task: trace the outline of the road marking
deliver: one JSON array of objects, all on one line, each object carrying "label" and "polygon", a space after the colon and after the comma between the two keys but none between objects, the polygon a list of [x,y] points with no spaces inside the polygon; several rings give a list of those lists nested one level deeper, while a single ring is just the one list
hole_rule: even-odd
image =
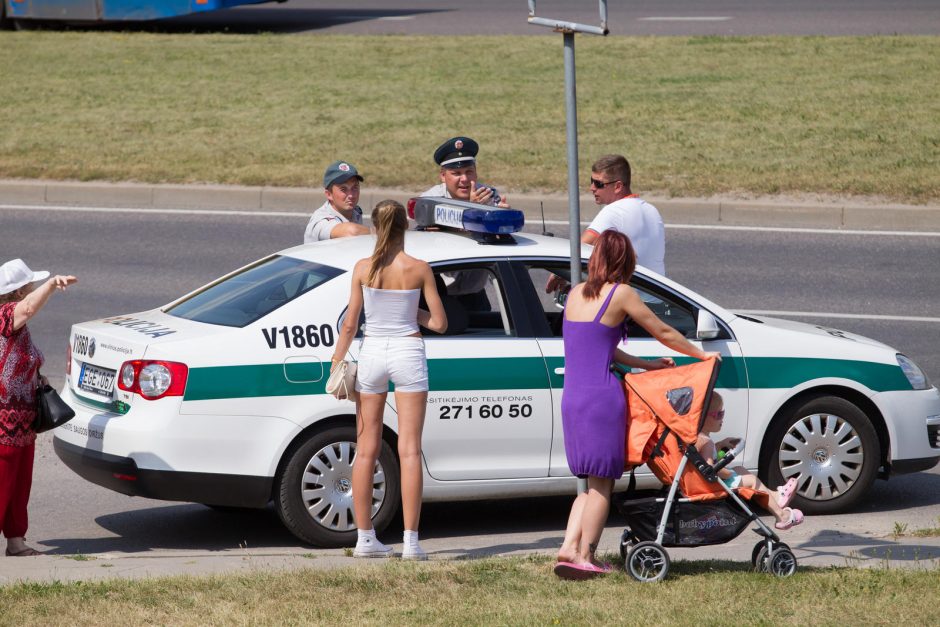
[{"label": "road marking", "polygon": [[917,322],[940,323],[940,317],[903,316],[885,315],[817,312],[784,311],[762,310],[747,310],[731,309],[735,313],[749,315],[822,318],[832,318],[889,321]]},{"label": "road marking", "polygon": [[685,229],[744,231],[757,231],[791,233],[826,234],[860,235],[905,236],[940,237],[940,232],[927,231],[923,232],[844,229],[836,227],[828,229],[818,228],[786,227],[731,226],[723,225],[672,224],[665,224],[666,228]]},{"label": "road marking", "polygon": [[[240,216],[261,217],[267,216],[309,218],[312,212],[297,212],[262,210],[188,209],[69,206],[0,204],[0,210],[21,211],[54,211],[145,214],[200,215]],[[666,224],[667,229],[746,231],[788,233],[822,234],[829,235],[863,235],[919,237],[940,237],[940,232],[881,231],[831,228],[833,229],[782,227],[737,226],[688,224]],[[537,216],[527,216],[527,226],[536,227],[544,222]],[[544,220],[545,226],[566,226],[570,223],[566,220]],[[583,228],[591,223],[587,221],[580,223]]]},{"label": "road marking", "polygon": [[648,17],[638,18],[638,21],[674,22],[707,22],[728,21],[734,18],[730,16],[654,16]]},{"label": "road marking", "polygon": [[0,204],[0,210],[89,212],[110,213],[155,214],[190,215],[250,216],[302,217],[309,217],[312,213],[269,211],[244,211],[201,209],[162,209],[140,208],[102,207],[67,206],[50,206],[10,205]]},{"label": "road marking", "polygon": [[[894,236],[929,237],[940,237],[940,232],[879,231],[873,230],[841,229],[839,228],[825,229],[814,228],[782,227],[737,226],[717,225],[683,224],[665,224],[666,229],[745,231],[821,234]],[[566,226],[570,223],[566,220],[545,220],[544,225],[549,226]],[[531,219],[527,216],[527,226],[536,226],[542,223],[541,219],[536,216]],[[591,223],[587,221],[580,223],[583,228]]]}]

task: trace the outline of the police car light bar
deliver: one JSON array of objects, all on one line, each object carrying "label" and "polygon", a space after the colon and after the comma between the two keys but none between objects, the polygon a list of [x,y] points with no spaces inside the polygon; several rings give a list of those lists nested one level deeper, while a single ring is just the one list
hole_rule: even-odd
[{"label": "police car light bar", "polygon": [[489,243],[514,243],[510,234],[520,231],[524,225],[524,213],[518,210],[497,208],[464,201],[439,197],[417,197],[408,201],[408,214],[416,223],[419,230],[435,227],[453,229],[466,232],[477,239]]}]

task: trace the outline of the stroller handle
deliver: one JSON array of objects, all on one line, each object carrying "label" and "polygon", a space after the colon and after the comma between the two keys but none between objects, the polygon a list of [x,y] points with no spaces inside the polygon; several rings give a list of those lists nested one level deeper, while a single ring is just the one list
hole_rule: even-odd
[{"label": "stroller handle", "polygon": [[735,459],[735,455],[733,451],[730,451],[723,456],[712,468],[715,473],[723,469],[731,463]]}]

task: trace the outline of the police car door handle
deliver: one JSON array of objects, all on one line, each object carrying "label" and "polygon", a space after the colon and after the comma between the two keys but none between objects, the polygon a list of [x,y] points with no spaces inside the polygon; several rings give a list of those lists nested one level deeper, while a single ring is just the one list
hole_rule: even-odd
[{"label": "police car door handle", "polygon": [[555,368],[554,370],[554,374],[564,376],[565,372],[565,368],[563,367],[559,367],[561,368]]}]

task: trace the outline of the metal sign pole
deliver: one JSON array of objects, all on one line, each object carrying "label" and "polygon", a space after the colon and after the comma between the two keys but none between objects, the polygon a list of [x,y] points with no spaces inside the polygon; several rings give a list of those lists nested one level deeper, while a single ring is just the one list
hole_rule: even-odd
[{"label": "metal sign pole", "polygon": [[[579,168],[578,149],[575,56],[575,41],[574,36],[576,32],[606,36],[609,32],[607,25],[607,0],[599,0],[600,26],[593,26],[544,18],[536,16],[536,0],[528,0],[529,13],[528,22],[535,25],[548,27],[563,34],[564,52],[564,67],[566,118],[570,244],[570,272],[572,285],[581,281],[580,206],[578,172]],[[587,492],[587,480],[578,478],[577,493]]]},{"label": "metal sign pole", "polygon": [[570,273],[572,286],[581,281],[580,228],[580,206],[578,173],[579,169],[577,121],[576,77],[575,62],[575,40],[573,32],[563,32],[564,48],[564,72],[565,86],[568,182],[570,249]]}]

